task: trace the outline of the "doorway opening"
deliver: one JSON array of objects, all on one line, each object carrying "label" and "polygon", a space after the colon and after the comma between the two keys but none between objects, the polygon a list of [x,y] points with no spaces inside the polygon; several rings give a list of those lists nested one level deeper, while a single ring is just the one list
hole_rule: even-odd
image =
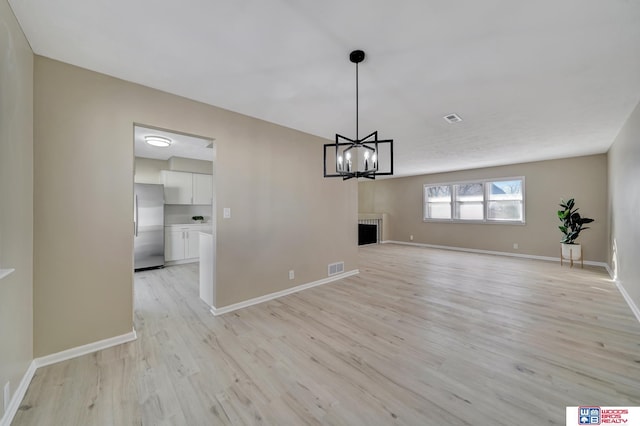
[{"label": "doorway opening", "polygon": [[215,263],[215,251],[208,250],[205,258],[201,258],[201,239],[203,234],[213,237],[215,233],[215,158],[216,152],[214,139],[141,124],[134,124],[134,191],[133,210],[134,272],[163,268],[184,264],[193,264],[202,270],[200,263],[206,263],[209,270]]}]

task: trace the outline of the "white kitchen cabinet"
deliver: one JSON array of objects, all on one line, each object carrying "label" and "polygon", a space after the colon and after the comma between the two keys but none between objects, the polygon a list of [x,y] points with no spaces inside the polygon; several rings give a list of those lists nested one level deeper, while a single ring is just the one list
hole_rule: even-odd
[{"label": "white kitchen cabinet", "polygon": [[188,172],[182,172],[163,170],[162,172],[162,176],[164,187],[165,204],[192,204],[193,190],[193,174]]},{"label": "white kitchen cabinet", "polygon": [[165,261],[185,260],[185,246],[184,231],[177,231],[165,229]]},{"label": "white kitchen cabinet", "polygon": [[199,258],[199,236],[200,230],[198,229],[196,230],[189,230],[185,232],[186,237],[185,250],[185,258],[189,259],[192,258]]},{"label": "white kitchen cabinet", "polygon": [[211,307],[215,307],[215,260],[215,247],[213,233],[211,232],[200,232],[200,259],[199,263],[200,293],[200,298],[206,302]]},{"label": "white kitchen cabinet", "polygon": [[165,204],[202,205],[212,205],[213,184],[212,175],[196,173],[162,170],[162,179],[164,186],[165,200]]},{"label": "white kitchen cabinet", "polygon": [[185,224],[183,225],[171,225],[165,226],[165,261],[179,263],[198,262],[199,258],[199,235],[200,231],[210,231],[212,226],[205,224],[195,224],[193,225]]},{"label": "white kitchen cabinet", "polygon": [[212,175],[193,173],[193,204],[200,205],[211,205],[212,203],[213,186]]}]

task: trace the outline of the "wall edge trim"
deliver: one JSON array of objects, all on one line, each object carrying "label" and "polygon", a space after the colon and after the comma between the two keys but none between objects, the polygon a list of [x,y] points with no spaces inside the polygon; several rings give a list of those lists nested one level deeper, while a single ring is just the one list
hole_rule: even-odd
[{"label": "wall edge trim", "polygon": [[640,323],[640,310],[631,297],[627,292],[623,285],[620,281],[616,279],[614,281],[619,291],[627,303],[632,312],[638,321]]},{"label": "wall edge trim", "polygon": [[34,359],[37,368],[46,366],[71,359],[91,353],[136,340],[138,336],[134,328],[131,332],[83,345],[72,348]]},{"label": "wall edge trim", "polygon": [[221,315],[230,312],[247,307],[282,297],[291,294],[295,293],[317,286],[333,282],[351,276],[359,274],[358,268],[341,274],[300,285],[287,289],[243,301],[222,307],[218,308],[214,306],[211,307],[210,312],[215,316]]},{"label": "wall edge trim", "polygon": [[615,279],[614,274],[608,263],[605,263],[605,268],[607,271],[611,279],[615,281]]},{"label": "wall edge trim", "polygon": [[23,376],[18,386],[14,392],[8,407],[2,418],[0,420],[0,426],[10,426],[17,412],[37,369],[35,360],[32,360],[27,370]]}]

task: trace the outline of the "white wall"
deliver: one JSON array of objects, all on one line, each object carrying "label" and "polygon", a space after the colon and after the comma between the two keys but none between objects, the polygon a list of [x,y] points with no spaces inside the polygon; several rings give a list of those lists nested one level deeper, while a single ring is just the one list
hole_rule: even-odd
[{"label": "white wall", "polygon": [[[32,301],[33,279],[33,54],[6,0],[0,0],[0,268],[15,268],[15,272],[0,281],[0,401],[3,387],[9,381],[12,395],[33,358],[33,320]],[[0,418],[3,414],[3,404],[0,402]]]},{"label": "white wall", "polygon": [[[614,142],[608,154],[609,168],[609,204],[610,218],[609,241],[609,261],[618,282],[622,285],[637,308],[640,307],[640,104],[637,105]],[[640,311],[636,311],[636,315],[640,315]]]}]

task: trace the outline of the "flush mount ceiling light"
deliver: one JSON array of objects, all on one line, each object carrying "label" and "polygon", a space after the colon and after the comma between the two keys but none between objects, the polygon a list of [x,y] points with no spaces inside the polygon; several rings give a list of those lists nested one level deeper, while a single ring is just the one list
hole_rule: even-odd
[{"label": "flush mount ceiling light", "polygon": [[145,136],[145,140],[147,144],[157,147],[167,147],[171,145],[172,141],[171,139],[159,136]]},{"label": "flush mount ceiling light", "polygon": [[376,131],[363,138],[359,138],[359,109],[358,64],[364,60],[366,54],[361,50],[355,50],[350,53],[350,61],[356,65],[356,138],[352,139],[336,134],[334,143],[324,145],[324,177],[341,177],[345,180],[360,177],[372,179],[380,175],[393,175],[393,139],[378,140],[378,132]]}]

